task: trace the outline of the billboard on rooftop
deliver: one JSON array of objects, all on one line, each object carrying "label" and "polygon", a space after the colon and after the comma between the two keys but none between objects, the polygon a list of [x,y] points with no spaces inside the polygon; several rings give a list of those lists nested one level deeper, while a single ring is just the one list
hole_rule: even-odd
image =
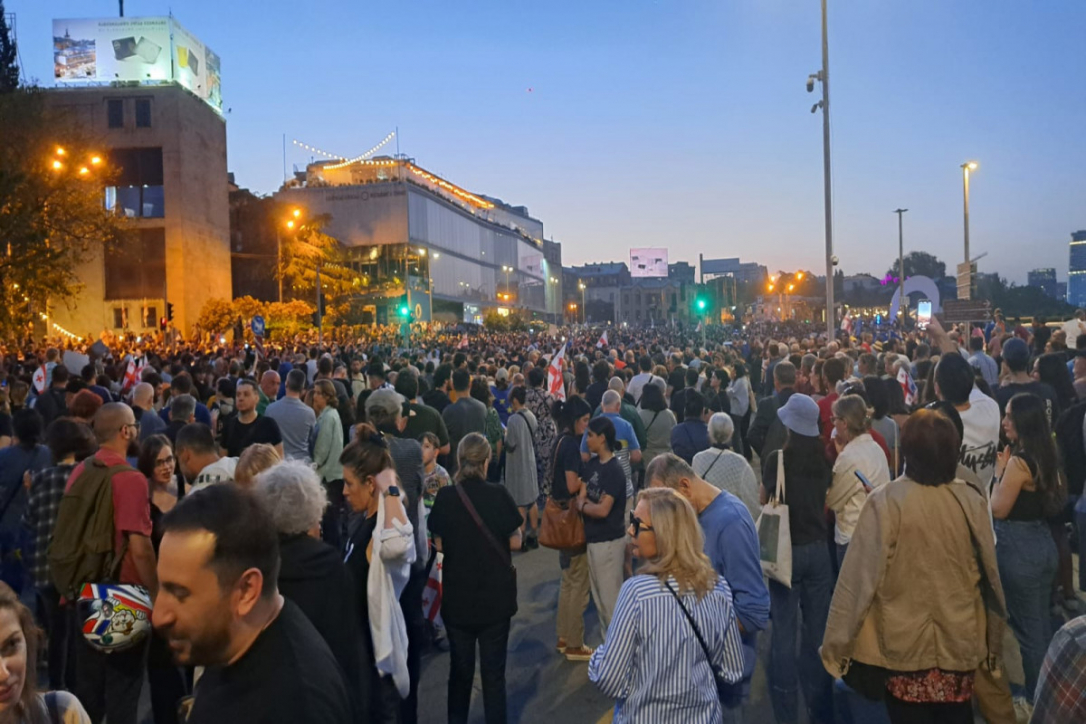
[{"label": "billboard on rooftop", "polygon": [[631,277],[668,277],[668,252],[666,248],[632,248],[630,252],[630,271]]}]

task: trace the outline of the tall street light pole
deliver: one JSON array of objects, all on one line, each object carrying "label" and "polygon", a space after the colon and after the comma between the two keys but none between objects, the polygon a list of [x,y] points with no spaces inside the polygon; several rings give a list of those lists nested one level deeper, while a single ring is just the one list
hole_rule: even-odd
[{"label": "tall street light pole", "polygon": [[586,324],[586,286],[583,282],[579,282],[579,287],[582,293],[582,324]]},{"label": "tall street light pole", "polygon": [[902,315],[902,330],[904,333],[904,324],[907,319],[908,311],[908,305],[906,301],[904,290],[904,284],[905,278],[904,274],[903,253],[903,215],[908,209],[899,208],[894,211],[898,216],[899,224],[899,314]]},{"label": "tall street light pole", "polygon": [[963,173],[963,195],[964,217],[964,261],[967,265],[970,261],[969,216],[969,190],[970,172],[977,169],[978,163],[971,161],[962,164],[961,166]]},{"label": "tall street light pole", "polygon": [[833,339],[835,334],[834,269],[836,260],[833,253],[832,232],[832,207],[829,88],[828,69],[828,25],[827,0],[821,0],[822,62],[822,67],[820,71],[809,76],[807,83],[807,92],[814,92],[814,81],[820,81],[822,89],[822,100],[812,106],[812,114],[821,108],[823,115],[824,192],[825,217],[826,271],[826,316],[828,339]]}]

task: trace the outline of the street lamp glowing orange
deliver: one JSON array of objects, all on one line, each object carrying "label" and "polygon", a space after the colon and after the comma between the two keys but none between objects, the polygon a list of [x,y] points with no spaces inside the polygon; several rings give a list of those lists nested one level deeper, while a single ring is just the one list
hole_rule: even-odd
[{"label": "street lamp glowing orange", "polygon": [[788,287],[788,291],[792,291],[794,289],[794,285],[793,284],[789,284]]},{"label": "street lamp glowing orange", "polygon": [[55,170],[60,170],[63,166],[63,164],[58,160],[54,160],[52,163],[52,168]]},{"label": "street lamp glowing orange", "polygon": [[80,175],[84,175],[88,173],[89,173],[89,169],[85,166],[82,166],[79,171]]},{"label": "street lamp glowing orange", "polygon": [[57,147],[56,152],[56,154],[61,156],[65,155],[66,151],[63,147]]},{"label": "street lamp glowing orange", "polygon": [[292,213],[295,219],[299,218],[302,212],[298,209],[294,209]]},{"label": "street lamp glowing orange", "polygon": [[804,274],[801,270],[800,272],[798,272],[796,276],[797,280],[802,280],[804,276]]},{"label": "street lamp glowing orange", "polygon": [[102,160],[101,157],[97,156],[93,156],[91,159],[91,163],[92,165],[96,165],[100,164]]},{"label": "street lamp glowing orange", "polygon": [[769,284],[768,287],[768,291],[771,292],[774,290],[774,286],[773,284]]},{"label": "street lamp glowing orange", "polygon": [[287,228],[289,229],[293,229],[296,223],[292,220],[288,220],[286,223]]}]

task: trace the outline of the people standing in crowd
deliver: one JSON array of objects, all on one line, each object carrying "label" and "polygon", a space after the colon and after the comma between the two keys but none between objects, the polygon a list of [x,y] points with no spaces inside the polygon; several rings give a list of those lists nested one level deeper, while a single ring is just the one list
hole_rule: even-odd
[{"label": "people standing in crowd", "polygon": [[190,423],[180,430],[174,443],[174,448],[179,470],[183,478],[179,483],[179,496],[184,496],[186,480],[192,490],[208,485],[233,481],[238,458],[220,456],[220,448],[213,438],[210,428],[200,423]]},{"label": "people standing in crowd", "polygon": [[[788,505],[792,560],[791,588],[769,579],[772,621],[770,655],[767,670],[772,705],[777,723],[792,724],[798,721],[798,696],[801,683],[811,720],[817,722],[833,722],[832,681],[819,663],[818,648],[824,631],[834,586],[832,565],[826,539],[825,502],[832,475],[824,454],[819,428],[820,406],[805,395],[794,393],[776,413],[787,431],[783,447],[765,460],[762,500],[767,502],[777,490],[783,465],[783,503]],[[802,612],[802,633],[798,619]]]},{"label": "people standing in crowd", "polygon": [[1031,355],[1029,346],[1022,339],[1011,339],[1004,344],[1002,349],[1001,386],[993,391],[1000,415],[1005,413],[1007,402],[1017,393],[1033,393],[1045,401],[1048,421],[1051,428],[1057,418],[1056,413],[1059,404],[1055,390],[1049,385],[1034,379],[1030,373],[1030,365]]},{"label": "people standing in crowd", "polygon": [[701,393],[691,387],[686,389],[685,402],[685,414],[683,420],[672,429],[671,438],[671,448],[674,453],[685,460],[690,464],[697,453],[709,449],[710,445],[706,421],[707,417],[707,410],[705,406],[705,400]]},{"label": "people standing in crowd", "polygon": [[[178,432],[187,425],[195,422],[195,411],[196,401],[194,397],[187,394],[183,394],[171,399],[170,420],[163,433],[171,442],[175,443]],[[215,440],[221,444],[221,434]]]},{"label": "people standing in crowd", "polygon": [[751,421],[747,436],[747,440],[754,452],[758,453],[764,473],[765,464],[783,444],[786,436],[786,430],[779,420],[777,413],[794,393],[795,379],[795,367],[788,361],[777,363],[773,372],[773,382],[775,393],[759,401],[755,415]]},{"label": "people standing in crowd", "polygon": [[590,658],[589,677],[603,693],[616,700],[613,721],[617,723],[648,721],[721,722],[722,706],[715,681],[717,674],[730,684],[742,680],[744,669],[744,655],[731,592],[726,580],[717,574],[703,550],[705,543],[691,504],[671,489],[651,489],[640,492],[630,527],[636,557],[643,562],[637,574],[622,585],[608,637]]},{"label": "people standing in crowd", "polygon": [[524,551],[538,547],[539,511],[537,503],[539,492],[534,444],[534,433],[539,424],[533,413],[526,406],[526,391],[522,386],[509,389],[508,398],[512,411],[508,418],[505,436],[506,463],[504,470],[504,486],[518,507],[523,520],[521,528]]},{"label": "people standing in crowd", "polygon": [[860,395],[848,394],[837,399],[832,406],[834,430],[832,441],[837,452],[831,485],[826,497],[826,506],[835,513],[836,521],[834,535],[838,568],[844,558],[861,509],[871,489],[878,488],[890,481],[890,473],[885,454],[870,434],[871,412]]},{"label": "people standing in crowd", "polygon": [[331,651],[304,613],[280,593],[276,584],[280,567],[278,536],[273,521],[257,497],[232,485],[212,485],[184,497],[163,519],[158,569],[161,586],[152,614],[154,625],[166,638],[179,665],[205,667],[194,693],[188,724],[234,724],[245,721],[345,724],[355,721],[343,675]]},{"label": "people standing in crowd", "polygon": [[969,470],[976,475],[986,495],[994,474],[998,447],[1001,410],[996,402],[976,389],[974,372],[961,356],[956,354],[944,354],[935,369],[935,388],[938,398],[952,403],[959,414],[964,430],[959,461]]},{"label": "people standing in crowd", "polygon": [[[449,394],[452,390],[451,376],[453,370],[451,364],[442,364],[437,366],[434,372],[432,388],[421,397],[424,404],[436,410],[440,415],[447,406],[451,404]],[[359,395],[360,404],[362,404],[362,395]]]},{"label": "people standing in crowd", "polygon": [[[683,372],[683,386],[676,388],[671,397],[669,406],[675,415],[678,424],[682,424],[686,418],[686,408],[689,395],[694,394],[701,394],[698,389],[699,377],[699,371],[697,367],[686,368]],[[704,395],[702,399],[704,404]]]},{"label": "people standing in crowd", "polygon": [[307,617],[329,648],[343,672],[345,684],[355,712],[354,722],[368,721],[365,706],[357,697],[362,690],[361,635],[358,628],[358,601],[353,580],[337,550],[320,540],[321,521],[328,502],[326,490],[318,473],[301,461],[286,461],[260,472],[255,482],[255,491],[267,510],[278,536],[280,559],[278,589],[285,599],[293,602]]},{"label": "people standing in crowd", "polygon": [[351,533],[346,546],[345,563],[353,579],[358,601],[357,614],[362,643],[360,697],[370,721],[385,724],[395,724],[402,721],[401,700],[408,696],[410,688],[404,644],[408,635],[406,622],[401,612],[397,615],[395,600],[396,589],[404,590],[410,562],[414,560],[413,532],[405,510],[386,436],[381,436],[370,423],[356,425],[356,437],[344,450],[340,460],[344,470],[344,494],[349,507],[363,519]]},{"label": "people standing in crowd", "polygon": [[487,479],[492,482],[499,482],[501,478],[501,466],[504,430],[503,423],[497,410],[494,406],[494,400],[490,386],[485,377],[474,377],[471,382],[470,391],[471,397],[480,402],[486,407],[485,427],[483,433],[491,447],[491,468],[488,473]]},{"label": "people standing in crowd", "polygon": [[726,391],[729,399],[729,411],[738,432],[738,441],[735,447],[737,452],[742,455],[749,462],[752,458],[750,445],[747,440],[747,430],[749,429],[752,410],[751,405],[753,394],[751,388],[746,366],[743,362],[736,362],[733,368],[733,374]]},{"label": "people standing in crowd", "polygon": [[517,611],[516,573],[511,561],[511,551],[521,547],[520,528],[523,522],[514,500],[504,488],[485,480],[492,449],[484,436],[473,433],[462,438],[457,451],[459,465],[455,485],[439,489],[429,521],[436,548],[444,554],[443,585],[441,611],[450,647],[450,669],[448,689],[448,721],[452,724],[467,724],[477,648],[479,656],[486,724],[504,724],[507,720],[505,669],[511,618]]},{"label": "people standing in crowd", "polygon": [[635,405],[640,405],[643,396],[643,392],[647,384],[654,383],[660,387],[662,393],[666,386],[666,381],[652,374],[653,364],[652,359],[647,355],[642,355],[638,361],[638,366],[639,372],[631,378],[626,390],[633,400]]},{"label": "people standing in crowd", "polygon": [[[453,450],[458,450],[459,441],[468,434],[474,432],[485,435],[488,406],[470,396],[471,377],[467,370],[457,368],[452,375],[452,382],[456,401],[445,408],[442,415],[449,433],[450,445]],[[454,455],[450,460],[450,472],[455,475],[457,464]]]},{"label": "people standing in crowd", "polygon": [[1041,384],[1048,385],[1055,394],[1055,405],[1052,410],[1050,426],[1054,426],[1060,415],[1076,403],[1077,397],[1073,384],[1073,380],[1067,371],[1066,362],[1067,358],[1065,354],[1060,352],[1051,352],[1035,359],[1033,379]]},{"label": "people standing in crowd", "polygon": [[47,663],[50,686],[60,689],[71,689],[75,684],[74,659],[71,654],[75,634],[67,606],[62,606],[60,594],[51,578],[47,553],[54,534],[58,510],[69,476],[77,464],[94,454],[98,446],[90,427],[69,418],[58,418],[46,429],[46,441],[54,464],[33,474],[22,524],[33,538],[29,566],[36,593],[38,617],[48,637]]},{"label": "people standing in crowd", "polygon": [[[111,505],[114,531],[114,555],[123,555],[117,576],[117,583],[141,586],[149,592],[153,600],[159,588],[155,568],[156,556],[151,538],[152,528],[149,491],[147,478],[127,464],[126,456],[130,446],[138,439],[138,428],[132,410],[125,403],[107,403],[100,408],[94,419],[93,430],[100,449],[77,466],[68,479],[66,493],[78,484],[85,473],[89,477],[99,474],[96,468],[114,469],[108,475],[112,492],[110,501],[101,503]],[[107,717],[110,724],[136,724],[139,696],[146,670],[147,642],[142,643],[130,649],[105,653],[91,646],[83,637],[77,636],[75,649],[76,673],[74,692],[86,708],[92,721],[96,723]],[[58,526],[65,524],[62,518],[58,518]],[[96,508],[96,515],[106,513]],[[76,621],[79,631],[82,622]]]},{"label": "people standing in crowd", "polygon": [[[832,406],[838,396],[837,385],[848,377],[849,371],[844,360],[838,357],[832,357],[823,363],[822,378],[825,396],[817,402],[820,412],[819,425],[824,445],[829,445],[832,432],[834,428],[832,417]],[[917,377],[915,371],[912,376]]]},{"label": "people standing in crowd", "polygon": [[646,433],[646,444],[642,452],[642,462],[645,467],[656,457],[671,451],[671,432],[677,423],[674,415],[667,407],[661,384],[651,383],[642,387],[638,411]]},{"label": "people standing in crowd", "polygon": [[51,383],[47,389],[36,397],[33,408],[41,415],[43,429],[54,420],[68,415],[68,405],[65,391],[70,378],[69,370],[62,365],[56,367],[52,370]]},{"label": "people standing in crowd", "polygon": [[508,424],[508,418],[512,411],[509,401],[509,393],[511,388],[509,382],[509,370],[503,367],[500,367],[494,371],[494,383],[490,388],[491,395],[493,399],[493,407],[498,413],[500,422],[503,427]]},{"label": "people standing in crowd", "polygon": [[13,444],[0,450],[0,505],[4,506],[0,513],[0,576],[17,591],[21,592],[25,585],[27,571],[23,560],[24,552],[28,552],[31,541],[21,523],[28,499],[28,492],[25,483],[28,477],[48,468],[53,461],[48,447],[43,443],[44,431],[42,416],[34,409],[23,409],[13,416]]},{"label": "people standing in crowd", "polygon": [[691,466],[697,475],[719,489],[727,491],[738,498],[747,508],[754,520],[760,514],[761,506],[759,502],[758,482],[751,466],[741,455],[728,449],[734,438],[733,418],[727,413],[719,412],[711,416],[707,427],[711,448],[694,455]]},{"label": "people standing in crowd", "polygon": [[972,336],[969,341],[970,356],[968,362],[993,390],[999,385],[999,368],[994,359],[984,352],[985,341],[983,336]]},{"label": "people standing in crowd", "polygon": [[[624,474],[627,486],[627,499],[632,501],[634,491],[633,478],[633,468],[642,462],[641,445],[634,427],[621,415],[621,397],[619,392],[608,389],[601,398],[600,417],[610,420],[616,432],[616,442],[618,446],[615,456]],[[587,444],[587,430],[581,442],[582,459],[587,461],[591,453]]]},{"label": "people standing in crowd", "polygon": [[558,428],[551,412],[554,399],[544,387],[547,377],[546,368],[534,367],[527,374],[528,388],[526,392],[526,406],[535,416],[538,423],[534,437],[536,461],[541,495],[549,494],[554,475],[553,470],[554,463],[552,454],[558,437]]},{"label": "people standing in crowd", "polygon": [[402,415],[407,422],[400,436],[412,439],[420,440],[425,433],[433,434],[438,440],[437,449],[439,455],[448,455],[451,450],[448,431],[440,412],[426,404],[419,404],[417,400],[419,392],[419,379],[417,374],[412,368],[400,370],[396,380],[394,390],[405,398]]},{"label": "people standing in crowd", "polygon": [[244,488],[252,488],[255,483],[255,478],[262,472],[277,464],[283,460],[276,448],[266,443],[257,443],[247,448],[238,459],[234,471],[233,482]]},{"label": "people standing in crowd", "polygon": [[865,376],[862,381],[864,393],[871,406],[871,429],[879,433],[886,443],[892,458],[891,471],[891,477],[897,477],[900,471],[900,431],[898,425],[890,414],[890,402],[889,395],[885,386],[880,378],[876,376]]},{"label": "people standing in crowd", "polygon": [[427,519],[432,508],[437,491],[451,483],[451,478],[446,469],[437,462],[440,442],[435,434],[427,432],[422,435],[420,440],[423,456],[423,498]]},{"label": "people standing in crowd", "polygon": [[757,633],[767,627],[770,610],[770,598],[761,570],[758,538],[753,519],[744,514],[744,503],[729,492],[718,488],[696,474],[694,470],[675,455],[663,455],[646,469],[646,481],[649,487],[665,487],[679,492],[693,507],[704,535],[704,550],[714,569],[728,584],[731,591],[743,647],[743,676],[736,689],[730,692],[723,710],[725,722],[742,722],[743,702],[748,696],[756,662]]},{"label": "people standing in crowd", "polygon": [[[222,377],[217,382],[215,387],[216,393],[214,401],[209,408],[211,416],[211,427],[217,441],[222,442],[223,432],[228,422],[237,416],[236,399],[236,380],[230,377]],[[183,414],[177,414],[176,406],[178,398],[171,398],[171,420],[179,420],[183,425],[195,420]],[[193,417],[195,413],[195,398],[193,398]],[[264,415],[258,404],[258,415]]]},{"label": "people standing in crowd", "polygon": [[264,416],[276,422],[279,429],[283,448],[283,456],[287,459],[307,461],[311,458],[308,445],[316,422],[316,414],[313,409],[304,403],[301,399],[306,387],[305,371],[301,370],[292,370],[286,376],[285,396],[268,405]]},{"label": "people standing in crowd", "polygon": [[[587,556],[584,550],[559,550],[559,563],[561,571],[557,617],[557,648],[569,661],[586,661],[592,656],[592,649],[587,647],[584,640],[584,613],[587,608],[590,592],[590,582]],[[583,465],[579,444],[589,423],[591,409],[583,398],[575,396],[566,401],[555,401],[552,413],[562,433],[555,446],[550,496],[558,503],[572,505],[572,499],[579,494],[583,485],[582,474]]]},{"label": "people standing in crowd", "polygon": [[1047,420],[1045,401],[1033,394],[1019,393],[1008,401],[1002,427],[1009,444],[1000,452],[996,465],[996,482],[992,489],[991,508],[995,528],[997,561],[1011,627],[1020,646],[1025,676],[1025,690],[1017,693],[1031,704],[1041,665],[1052,634],[1049,607],[1058,564],[1056,547],[1046,519],[1062,510],[1060,474],[1054,441]]},{"label": "people standing in crowd", "polygon": [[259,399],[257,407],[258,415],[265,415],[267,407],[278,399],[281,380],[279,373],[273,369],[268,369],[260,376],[259,385]]},{"label": "people standing in crowd", "polygon": [[221,447],[223,456],[238,457],[245,448],[256,443],[266,443],[277,447],[279,453],[283,456],[283,443],[278,425],[273,418],[259,416],[256,411],[258,399],[258,387],[251,379],[241,379],[237,382],[236,400],[237,416],[228,420],[223,430]]},{"label": "people standing in crowd", "polygon": [[131,399],[131,404],[136,420],[140,427],[139,441],[142,442],[152,435],[164,432],[167,424],[156,414],[153,407],[154,401],[154,387],[146,382],[140,382],[133,387]]},{"label": "people standing in crowd", "polygon": [[601,405],[603,394],[607,391],[612,372],[610,364],[605,360],[602,359],[595,362],[592,367],[592,382],[585,391],[584,397],[590,408],[594,410]]},{"label": "people standing in crowd", "polygon": [[1086,689],[1081,682],[1083,664],[1086,660],[1086,616],[1079,616],[1066,623],[1053,637],[1040,672],[1035,698],[1032,721],[1056,724],[1072,724],[1086,720]]},{"label": "people standing in crowd", "polygon": [[346,512],[343,494],[343,469],[339,462],[344,446],[342,423],[338,414],[339,399],[330,380],[318,379],[314,384],[312,397],[313,411],[318,416],[311,435],[309,456],[326,492],[328,505],[322,509],[323,517],[322,534],[324,540],[336,550],[341,549],[344,534],[343,527],[346,521]]},{"label": "people standing in crowd", "polygon": [[585,435],[587,447],[592,456],[583,466],[581,475],[584,482],[574,503],[584,518],[590,588],[600,618],[601,632],[605,638],[623,580],[623,571],[625,555],[625,519],[627,495],[627,476],[615,455],[621,444],[617,440],[613,421],[606,416],[590,419]]},{"label": "people standing in crowd", "polygon": [[[194,384],[192,378],[186,371],[173,376],[169,388],[169,400],[181,395],[191,395],[194,391]],[[204,403],[198,402],[196,407],[195,414],[196,421],[211,427],[212,423],[210,412]],[[163,421],[168,423],[170,419],[170,405],[168,401],[158,412]]]},{"label": "people standing in crowd", "polygon": [[1003,641],[998,620],[1004,618],[1004,602],[984,493],[966,484],[954,484],[961,441],[951,420],[936,411],[920,410],[911,416],[901,431],[906,475],[873,491],[861,511],[851,547],[839,574],[820,655],[826,670],[872,698],[883,698],[891,723],[916,722],[973,724],[974,718],[971,702],[976,669],[998,659]]},{"label": "people standing in crowd", "polygon": [[67,691],[60,690],[56,683],[50,682],[53,691],[39,692],[37,682],[41,638],[32,614],[19,597],[7,584],[0,582],[0,677],[0,719],[13,724],[38,724],[44,722],[56,722],[64,724],[91,724],[91,719],[77,697]]},{"label": "people standing in crowd", "polygon": [[[176,462],[172,446],[168,438],[162,434],[151,436],[141,443],[137,468],[147,479],[151,496],[151,540],[157,557],[162,536],[162,519],[176,504],[178,498],[175,476]],[[147,660],[147,673],[150,686],[151,703],[155,724],[175,724],[178,720],[177,714],[179,701],[188,693],[187,682],[184,675],[173,660],[166,640],[159,633],[152,633]]]}]

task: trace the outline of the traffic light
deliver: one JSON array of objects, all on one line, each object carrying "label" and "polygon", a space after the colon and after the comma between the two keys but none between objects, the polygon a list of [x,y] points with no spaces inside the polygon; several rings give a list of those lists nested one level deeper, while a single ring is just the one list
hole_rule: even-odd
[{"label": "traffic light", "polygon": [[159,326],[161,331],[166,331],[167,325],[167,321],[166,317],[161,317],[160,319]]},{"label": "traffic light", "polygon": [[411,310],[409,305],[406,299],[401,301],[398,308],[400,316],[408,319],[411,315]]},{"label": "traffic light", "polygon": [[707,307],[707,302],[705,298],[699,297],[696,301],[696,306],[699,311],[705,311]]},{"label": "traffic light", "polygon": [[168,302],[166,304],[166,320],[173,322],[173,304]]}]

